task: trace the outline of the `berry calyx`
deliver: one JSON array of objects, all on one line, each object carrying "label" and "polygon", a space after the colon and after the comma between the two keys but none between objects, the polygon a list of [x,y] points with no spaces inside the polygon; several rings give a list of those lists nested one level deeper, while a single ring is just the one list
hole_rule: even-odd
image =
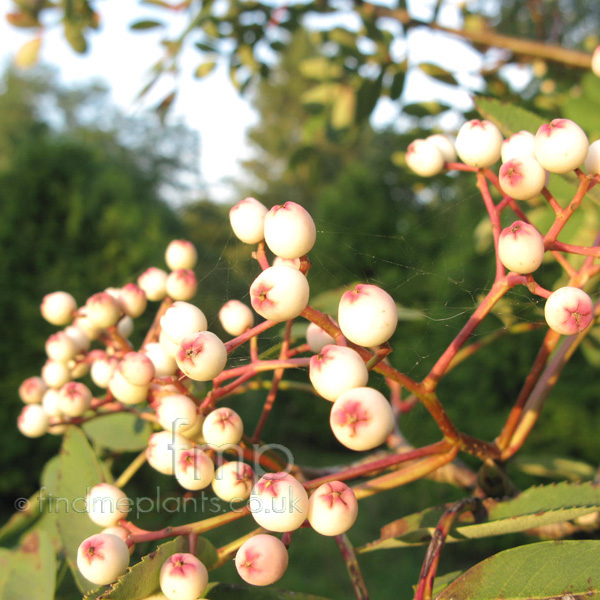
[{"label": "berry calyx", "polygon": [[80,545],[77,554],[77,565],[82,575],[90,582],[97,585],[106,585],[113,582],[126,571],[129,564],[130,556],[128,547],[125,541],[116,535],[101,533],[86,538]]},{"label": "berry calyx", "polygon": [[190,553],[177,553],[169,557],[162,565],[159,577],[161,591],[168,600],[195,600],[202,596],[208,584],[208,572],[205,566],[200,560]]}]

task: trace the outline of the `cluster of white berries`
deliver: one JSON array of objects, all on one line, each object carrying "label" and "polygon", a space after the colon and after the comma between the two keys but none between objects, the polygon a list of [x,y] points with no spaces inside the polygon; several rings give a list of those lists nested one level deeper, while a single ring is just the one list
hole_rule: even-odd
[{"label": "cluster of white berries", "polygon": [[[133,407],[152,417],[157,429],[150,437],[145,455],[149,465],[162,474],[173,476],[183,488],[192,492],[209,489],[226,503],[246,503],[256,523],[271,533],[254,536],[241,546],[236,556],[236,568],[245,582],[264,586],[279,580],[288,565],[287,547],[273,534],[289,532],[306,525],[323,535],[333,536],[346,532],[357,519],[358,507],[353,490],[340,480],[323,484],[310,495],[298,479],[288,472],[268,473],[259,479],[240,453],[245,424],[234,410],[223,405],[203,411],[185,381],[211,382],[227,368],[228,346],[209,329],[205,312],[190,302],[196,292],[196,248],[186,240],[173,240],[164,257],[170,272],[152,266],[133,283],[94,294],[80,308],[71,294],[61,291],[46,295],[40,312],[51,323],[63,328],[46,341],[48,360],[40,375],[24,380],[19,391],[25,406],[19,420],[19,429],[29,437],[62,433],[69,425],[108,411]],[[333,434],[344,446],[357,451],[372,449],[383,444],[395,425],[390,402],[377,390],[368,386],[369,372],[360,351],[386,344],[395,331],[399,316],[393,297],[376,285],[359,285],[341,296],[337,316],[341,335],[338,341],[312,322],[305,335],[311,352],[309,377],[317,393],[331,403],[330,423]],[[255,313],[271,322],[283,322],[300,316],[308,305],[310,290],[306,273],[309,265],[306,256],[316,241],[316,227],[308,211],[292,201],[269,210],[256,199],[246,198],[230,209],[230,222],[235,235],[246,244],[262,243],[274,256],[249,287],[251,308],[238,300],[227,301],[219,311],[219,321],[226,333],[235,338],[246,335],[255,325]],[[88,493],[87,508],[90,519],[105,530],[81,542],[77,560],[80,571],[91,582],[100,586],[113,582],[126,571],[134,545],[127,523],[131,503],[123,490],[103,482]],[[208,582],[207,568],[190,554],[176,554],[164,563],[160,575],[161,592],[171,600],[191,599],[201,595]],[[163,301],[152,335],[137,352],[129,342],[134,320],[145,312],[148,302]],[[100,392],[99,397],[81,379],[87,376]],[[238,453],[237,460],[224,460],[233,452]]]},{"label": "cluster of white berries", "polygon": [[[549,173],[564,174],[582,167],[590,177],[600,175],[600,139],[590,144],[584,131],[573,121],[561,118],[542,125],[535,134],[522,130],[504,140],[499,128],[490,121],[474,119],[463,124],[459,130],[454,144],[445,136],[412,141],[407,150],[406,163],[416,174],[423,176],[439,175],[457,156],[464,164],[477,169],[486,169],[501,160],[498,181],[503,193],[514,200],[525,201],[533,199],[540,195],[547,184]],[[546,250],[544,238],[535,226],[518,219],[501,231],[497,247],[498,258],[507,270],[524,275],[531,274],[541,266]],[[550,328],[561,334],[572,335],[585,330],[593,320],[593,302],[587,293],[577,287],[565,286],[552,293],[545,305],[545,319]],[[600,50],[595,56],[600,62]],[[446,141],[441,144],[440,137]]]}]

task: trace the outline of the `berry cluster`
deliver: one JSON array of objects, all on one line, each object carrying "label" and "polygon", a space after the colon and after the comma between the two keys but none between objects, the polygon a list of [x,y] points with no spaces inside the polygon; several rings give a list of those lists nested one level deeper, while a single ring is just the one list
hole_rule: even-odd
[{"label": "berry cluster", "polygon": [[[551,292],[538,285],[532,275],[541,265],[547,253],[558,250],[595,257],[598,253],[596,247],[584,248],[570,247],[557,241],[557,237],[570,215],[582,201],[580,196],[596,184],[600,173],[600,140],[590,143],[584,131],[573,121],[562,118],[540,126],[535,134],[522,130],[505,139],[496,125],[486,120],[472,120],[465,123],[458,132],[455,144],[445,137],[445,146],[437,139],[416,140],[408,148],[406,155],[407,165],[416,173],[423,176],[437,175],[445,169],[479,170],[479,175],[488,178],[504,198],[495,206],[488,190],[487,206],[494,230],[496,252],[499,263],[511,273],[527,276],[522,282],[536,294],[547,299],[544,312],[548,326],[559,334],[570,335],[586,331],[594,317],[594,307],[590,296],[580,288],[590,276],[574,276],[573,270],[566,269],[573,283]],[[547,198],[556,214],[555,222],[545,236],[530,222],[522,209],[513,201],[530,201],[541,195]],[[549,173],[565,174],[575,170],[581,182],[580,189],[567,209],[562,209],[547,188]],[[500,213],[508,206],[520,218],[500,231]],[[497,177],[488,169],[498,161],[502,163]],[[463,164],[454,163],[458,155]],[[580,169],[585,169],[587,176]]]},{"label": "berry cluster", "polygon": [[[126,411],[154,424],[144,458],[157,472],[174,477],[186,494],[211,494],[231,505],[231,513],[211,522],[210,528],[250,514],[258,528],[250,535],[224,547],[218,563],[234,556],[239,577],[251,585],[269,585],[281,579],[288,565],[288,550],[294,530],[304,527],[345,544],[344,535],[358,518],[358,500],[426,475],[453,460],[459,449],[483,459],[508,459],[520,446],[534,423],[518,428],[518,417],[509,419],[498,441],[491,443],[460,434],[444,410],[435,388],[467,340],[496,303],[518,284],[546,300],[544,314],[550,331],[532,372],[540,373],[561,335],[585,334],[595,317],[595,305],[583,287],[600,270],[593,260],[600,257],[600,248],[568,245],[558,241],[558,235],[600,174],[600,148],[573,122],[559,118],[533,134],[522,130],[504,141],[499,129],[489,121],[471,120],[460,128],[455,144],[440,134],[412,142],[405,156],[408,164],[418,175],[433,176],[449,168],[474,172],[493,228],[497,276],[489,293],[421,383],[396,370],[388,359],[399,316],[395,301],[384,289],[372,284],[360,284],[342,294],[334,318],[310,306],[309,257],[316,240],[316,225],[307,210],[292,201],[269,209],[253,197],[244,199],[230,209],[230,224],[239,241],[253,245],[260,272],[249,287],[250,306],[231,299],[219,309],[218,319],[229,340],[208,331],[209,319],[195,303],[197,251],[189,241],[175,240],[166,249],[165,260],[170,272],[152,266],[133,283],[92,294],[81,306],[64,290],[46,295],[40,308],[44,319],[61,328],[46,341],[47,361],[40,374],[23,381],[18,393],[25,404],[17,423],[22,434],[31,437],[59,433],[101,416]],[[260,438],[286,369],[305,369],[314,393],[328,403],[332,436],[354,452],[368,452],[388,443],[393,453],[364,459],[310,480],[302,469],[264,451]],[[173,536],[172,529],[146,533],[130,520],[131,502],[122,488],[128,481],[121,477],[119,487],[103,482],[91,488],[86,500],[89,518],[104,531],[81,541],[76,564],[84,577],[97,586],[111,584],[126,572],[136,543]],[[194,555],[196,526],[179,526],[176,533],[190,535],[190,552],[172,554],[160,568],[160,588],[169,600],[192,600],[202,595],[208,584],[208,568]],[[443,432],[443,441],[417,450],[397,451],[396,416],[421,401]],[[274,377],[260,417],[252,432],[236,411],[226,405],[227,398],[244,391],[252,378],[270,371]],[[563,209],[547,188],[548,172],[561,174],[575,170],[580,186],[570,204]],[[542,194],[557,217],[544,236],[529,220],[523,205]],[[569,280],[552,292],[542,287],[533,276],[548,256],[555,256]],[[262,359],[258,352],[258,337],[267,330],[278,327],[284,332],[278,359]],[[155,318],[139,349],[130,342],[134,321],[146,311],[149,302],[160,302]],[[291,324],[298,316],[309,321],[305,339],[294,345]],[[247,358],[229,365],[231,351],[248,344]],[[563,255],[584,255],[584,265],[575,269]],[[517,219],[503,228],[500,218],[511,209]],[[489,168],[501,159],[498,176]],[[347,480],[370,478],[351,487]],[[409,401],[401,400],[402,389],[411,394]],[[521,399],[514,414],[521,415]]]}]

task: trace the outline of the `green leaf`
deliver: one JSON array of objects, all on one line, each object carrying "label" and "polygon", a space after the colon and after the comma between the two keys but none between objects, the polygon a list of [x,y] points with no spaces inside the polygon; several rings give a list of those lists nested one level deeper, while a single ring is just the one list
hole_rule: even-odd
[{"label": "green leaf", "polygon": [[3,578],[0,578],[0,587],[3,599],[10,600],[53,600],[55,591],[55,573],[56,569],[55,552],[48,535],[40,531],[30,533],[25,537],[18,551],[0,554],[0,570],[9,572],[3,590],[1,586]]},{"label": "green leaf", "polygon": [[304,77],[322,81],[340,78],[343,73],[342,66],[323,56],[315,56],[317,57],[306,58],[299,63],[299,71]]},{"label": "green leaf", "polygon": [[418,65],[418,68],[431,77],[436,79],[441,82],[450,84],[455,85],[459,85],[453,74],[439,66],[432,63],[422,63]]},{"label": "green leaf", "polygon": [[523,472],[538,477],[547,477],[565,479],[572,481],[592,480],[596,473],[596,467],[582,461],[578,461],[559,457],[535,455],[534,456],[518,455],[511,461],[511,465],[519,469]]},{"label": "green leaf", "polygon": [[399,72],[394,75],[390,88],[389,95],[392,100],[397,100],[401,95],[404,87],[404,83],[406,75],[406,72]]},{"label": "green leaf", "polygon": [[326,105],[330,104],[335,100],[339,93],[341,88],[341,84],[335,83],[323,83],[311,88],[302,94],[301,99],[304,104],[321,104]]},{"label": "green leaf", "polygon": [[[523,531],[533,528],[569,520],[600,510],[600,487],[590,482],[580,483],[564,482],[530,488],[514,498],[501,501],[490,499],[484,501],[482,515],[465,513],[450,531],[447,538],[448,542],[494,536]],[[437,524],[447,507],[434,507],[406,516],[387,525],[382,529],[380,538],[358,549],[359,552],[402,547],[430,542]]]},{"label": "green leaf", "polygon": [[489,120],[498,126],[505,137],[507,137],[522,130],[526,130],[535,134],[541,125],[547,122],[544,118],[515,104],[502,102],[493,98],[479,97],[474,101],[477,109],[483,118]]},{"label": "green leaf", "polygon": [[448,109],[449,107],[434,101],[427,102],[424,102],[407,105],[402,108],[403,112],[411,116],[422,117],[440,114],[442,112]]},{"label": "green leaf", "polygon": [[188,551],[188,541],[186,537],[180,536],[173,540],[161,545],[153,552],[143,557],[141,561],[134,565],[102,594],[98,598],[102,600],[141,600],[159,590],[159,578],[160,570],[164,562],[173,554]]},{"label": "green leaf", "polygon": [[207,600],[246,600],[328,600],[320,596],[316,596],[312,594],[305,594],[269,588],[259,588],[252,586],[241,584],[237,584],[233,585],[229,584],[218,583],[210,587],[203,597]]},{"label": "green leaf", "polygon": [[142,20],[134,22],[130,26],[130,30],[146,30],[164,27],[163,23],[159,21],[149,20]]},{"label": "green leaf", "polygon": [[451,583],[464,573],[464,571],[455,571],[448,573],[441,576],[436,576],[434,580],[434,586],[432,592],[433,597],[435,597],[440,593]]},{"label": "green leaf", "polygon": [[359,122],[369,118],[381,96],[385,71],[383,68],[376,79],[365,79],[358,90],[357,94],[356,109],[356,121]]},{"label": "green leaf", "polygon": [[201,78],[205,77],[211,73],[215,68],[217,64],[216,61],[210,61],[205,63],[199,64],[194,73],[195,78]]},{"label": "green leaf", "polygon": [[131,452],[140,451],[146,447],[153,428],[149,423],[130,413],[120,413],[100,417],[89,421],[83,424],[83,429],[87,436],[97,445],[110,450],[121,452]]},{"label": "green leaf", "polygon": [[80,573],[76,565],[77,550],[81,542],[86,538],[102,530],[90,520],[85,509],[85,499],[90,488],[103,481],[102,469],[82,430],[74,426],[70,426],[64,435],[62,447],[60,453],[58,495],[55,508],[58,513],[58,527],[65,552],[67,562],[78,586],[82,592],[86,592],[96,587],[85,579]]},{"label": "green leaf", "polygon": [[515,548],[501,552],[474,566],[443,590],[436,600],[523,600],[535,598],[537,600],[555,600],[596,599],[600,598],[600,541],[596,540],[584,541],[557,541],[536,543]]},{"label": "green leaf", "polygon": [[64,34],[67,41],[73,50],[77,53],[82,54],[87,51],[87,42],[84,36],[82,26],[69,21],[65,21],[64,26]]}]

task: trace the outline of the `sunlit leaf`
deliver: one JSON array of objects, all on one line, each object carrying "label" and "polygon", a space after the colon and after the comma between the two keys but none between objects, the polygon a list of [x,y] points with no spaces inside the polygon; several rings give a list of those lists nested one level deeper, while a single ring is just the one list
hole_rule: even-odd
[{"label": "sunlit leaf", "polygon": [[341,65],[324,56],[317,56],[304,59],[300,62],[298,67],[300,72],[304,77],[317,80],[329,80],[339,78],[343,72]]},{"label": "sunlit leaf", "polygon": [[131,413],[121,413],[103,416],[89,421],[82,426],[83,430],[94,443],[104,448],[116,451],[129,452],[140,451],[146,447],[152,431],[151,424]]},{"label": "sunlit leaf", "polygon": [[205,77],[211,73],[215,68],[217,64],[214,60],[200,64],[195,70],[194,75],[197,78],[201,78]]},{"label": "sunlit leaf", "polygon": [[519,600],[555,600],[596,599],[600,598],[600,540],[583,540],[581,541],[556,541],[531,544],[504,551],[494,555],[473,567],[449,585],[437,596],[435,600],[498,600],[502,599]]},{"label": "sunlit leaf", "polygon": [[42,41],[41,37],[37,37],[25,43],[17,52],[15,56],[15,65],[20,68],[29,68],[37,64]]}]

